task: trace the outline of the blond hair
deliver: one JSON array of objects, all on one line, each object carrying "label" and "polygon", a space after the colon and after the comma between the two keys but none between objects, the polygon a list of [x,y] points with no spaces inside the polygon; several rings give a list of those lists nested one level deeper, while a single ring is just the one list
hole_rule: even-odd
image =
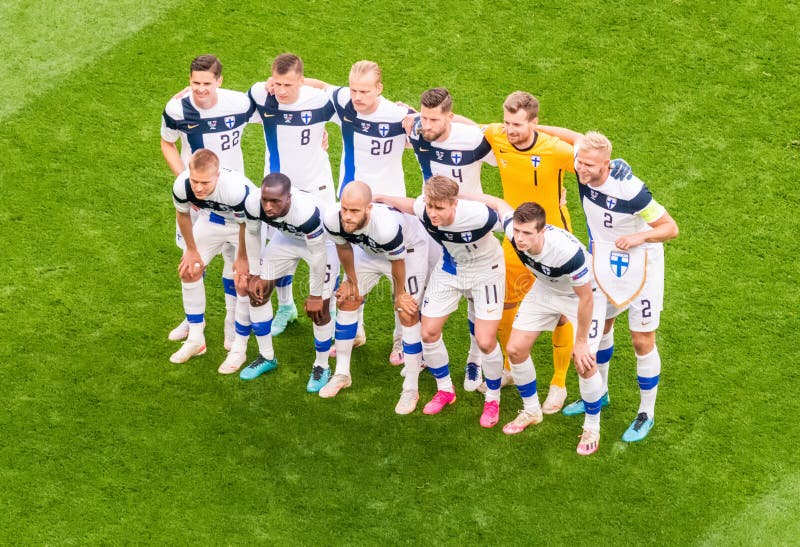
[{"label": "blond hair", "polygon": [[379,65],[373,61],[361,60],[352,65],[349,76],[351,79],[355,78],[359,78],[371,73],[375,75],[376,83],[381,83],[382,79],[382,71]]},{"label": "blond hair", "polygon": [[436,175],[428,179],[425,183],[423,191],[426,202],[441,202],[448,201],[450,202],[455,201],[459,193],[459,184],[446,176]]},{"label": "blond hair", "polygon": [[212,151],[208,149],[199,149],[190,157],[189,166],[190,171],[200,171],[205,172],[213,169],[215,172],[219,170],[219,160],[216,154]]},{"label": "blond hair", "polygon": [[526,111],[528,121],[532,120],[538,116],[539,107],[539,103],[538,99],[528,92],[520,91],[515,91],[507,97],[503,105],[504,109],[513,115],[520,110]]},{"label": "blond hair", "polygon": [[579,149],[584,150],[596,150],[601,152],[609,158],[611,157],[612,147],[610,140],[604,135],[596,131],[590,131],[580,138],[578,145]]}]

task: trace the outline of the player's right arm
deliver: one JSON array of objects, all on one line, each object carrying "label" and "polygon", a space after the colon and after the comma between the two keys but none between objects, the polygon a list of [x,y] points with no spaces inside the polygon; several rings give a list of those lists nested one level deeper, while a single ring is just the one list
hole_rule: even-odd
[{"label": "player's right arm", "polygon": [[569,129],[556,126],[537,125],[536,130],[556,137],[570,144],[574,145],[583,135],[583,134]]},{"label": "player's right arm", "polygon": [[176,176],[182,172],[185,168],[178,149],[175,142],[171,142],[167,141],[163,138],[161,138],[161,150],[167,164],[173,173]]},{"label": "player's right arm", "polygon": [[579,298],[575,339],[573,350],[573,359],[579,373],[582,375],[590,371],[595,364],[595,357],[590,350],[588,342],[588,336],[592,321],[594,302],[591,283],[585,283],[581,285],[574,285],[573,290]]},{"label": "player's right arm", "polygon": [[373,196],[373,201],[377,203],[382,203],[394,208],[404,213],[415,215],[414,206],[415,199],[401,196],[392,196],[377,194]]},{"label": "player's right arm", "polygon": [[496,211],[500,218],[510,217],[514,212],[514,208],[506,202],[500,198],[486,194],[474,194],[464,193],[466,194],[459,193],[459,199],[462,199],[481,202],[485,204]]}]

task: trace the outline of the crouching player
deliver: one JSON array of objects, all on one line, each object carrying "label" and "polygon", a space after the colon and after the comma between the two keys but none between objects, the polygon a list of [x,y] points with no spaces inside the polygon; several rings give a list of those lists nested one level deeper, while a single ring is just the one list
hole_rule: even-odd
[{"label": "crouching player", "polygon": [[451,313],[456,310],[462,296],[473,299],[475,306],[475,336],[480,350],[487,387],[483,412],[480,419],[481,426],[491,428],[498,422],[500,393],[503,358],[497,339],[497,329],[503,310],[505,270],[501,245],[492,232],[502,230],[497,213],[483,203],[458,199],[459,185],[451,179],[437,175],[427,180],[422,195],[418,199],[382,196],[378,199],[405,212],[414,212],[431,236],[443,249],[442,257],[431,274],[422,307],[422,330],[423,352],[426,365],[437,381],[437,394],[423,408],[424,414],[438,414],[446,406],[455,402],[456,396],[449,370],[449,356],[442,337],[443,327]]},{"label": "crouching player", "polygon": [[259,275],[251,277],[249,285],[250,314],[259,349],[259,356],[240,372],[240,379],[251,380],[277,367],[271,332],[273,313],[270,297],[278,279],[295,270],[300,259],[309,265],[309,295],[305,303],[306,314],[312,319],[316,356],[307,386],[308,392],[318,392],[327,382],[330,376],[328,356],[332,342],[333,324],[330,314],[331,274],[338,271],[338,260],[332,245],[327,245],[320,211],[315,196],[300,190],[292,190],[290,178],[280,173],[270,173],[263,179],[260,195],[251,196],[246,203],[248,247],[259,242],[261,221],[275,229],[274,235],[262,251]]},{"label": "crouching player", "polygon": [[336,396],[339,391],[351,385],[350,358],[358,324],[359,308],[365,297],[384,275],[392,280],[394,293],[394,306],[401,323],[405,371],[402,391],[395,409],[396,414],[410,414],[415,410],[418,399],[418,380],[421,368],[422,350],[419,317],[419,301],[424,290],[428,272],[428,239],[417,220],[380,204],[372,204],[372,195],[369,185],[359,181],[352,181],[343,190],[340,204],[327,210],[325,216],[325,228],[336,247],[346,277],[337,291],[336,345],[336,373],[320,392],[321,397],[328,398]]},{"label": "crouching player", "polygon": [[537,281],[524,297],[515,319],[506,349],[515,383],[523,400],[523,409],[514,420],[503,427],[505,434],[518,434],[528,426],[540,423],[543,417],[537,391],[536,374],[530,351],[542,331],[553,331],[563,314],[576,328],[572,357],[579,375],[579,384],[582,400],[588,401],[582,436],[577,449],[579,455],[589,455],[597,450],[599,442],[600,418],[600,400],[603,394],[603,384],[595,363],[595,357],[600,338],[600,330],[605,318],[606,297],[594,286],[590,255],[584,246],[569,232],[546,223],[546,212],[540,205],[530,202],[523,203],[515,210],[498,198],[485,195],[485,201],[492,206],[503,216],[507,239],[522,263],[535,275]]},{"label": "crouching player", "polygon": [[[246,331],[245,335],[236,334],[230,354],[219,368],[223,373],[236,352],[245,352],[250,326],[246,282],[250,269],[245,244],[245,202],[248,195],[257,193],[257,188],[243,174],[220,167],[218,156],[209,149],[200,149],[191,156],[188,169],[177,177],[173,186],[173,199],[178,227],[186,245],[178,270],[182,283],[183,304],[189,328],[187,339],[179,350],[172,354],[170,361],[174,363],[184,363],[192,357],[206,353],[204,330],[204,316],[206,301],[203,279],[204,270],[209,261],[227,244],[238,247],[234,268],[237,292],[235,319],[237,333]],[[200,215],[193,227],[190,213],[192,205],[210,214]]]}]

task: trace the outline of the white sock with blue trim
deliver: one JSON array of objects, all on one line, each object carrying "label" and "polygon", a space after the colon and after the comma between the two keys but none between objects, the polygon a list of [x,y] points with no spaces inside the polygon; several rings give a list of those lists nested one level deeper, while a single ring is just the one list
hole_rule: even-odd
[{"label": "white sock with blue trim", "polygon": [[602,335],[596,356],[597,367],[602,379],[604,388],[606,393],[608,392],[608,380],[609,366],[614,350],[614,328],[612,327],[609,332]]},{"label": "white sock with blue trim", "polygon": [[271,327],[273,316],[273,310],[270,301],[261,306],[250,306],[250,319],[252,323],[252,328],[257,340],[260,355],[267,359],[274,359],[274,353],[273,342],[271,332]]},{"label": "white sock with blue trim", "polygon": [[293,290],[293,275],[288,275],[280,278],[276,281],[275,289],[277,296],[278,306],[290,306],[294,305],[292,290]]},{"label": "white sock with blue trim", "polygon": [[658,348],[654,346],[653,350],[649,353],[643,356],[637,355],[637,378],[640,388],[640,393],[641,399],[638,413],[645,412],[651,420],[654,416],[654,409],[656,400],[661,369],[661,361]]},{"label": "white sock with blue trim", "polygon": [[345,311],[340,309],[337,314],[335,325],[335,335],[336,363],[335,374],[351,375],[350,368],[353,343],[358,327],[358,311]]},{"label": "white sock with blue trim", "polygon": [[494,349],[489,353],[481,353],[482,366],[487,388],[485,398],[487,402],[500,400],[501,382],[503,367],[503,357],[499,344],[496,344]]},{"label": "white sock with blue trim", "polygon": [[539,412],[541,408],[538,396],[535,367],[531,357],[529,355],[526,360],[518,364],[510,364],[510,371],[523,402],[523,408],[530,411]]},{"label": "white sock with blue trim", "polygon": [[183,303],[186,318],[189,324],[189,332],[187,341],[194,343],[204,343],[204,313],[206,305],[206,298],[203,279],[193,282],[181,282]]},{"label": "white sock with blue trim", "polygon": [[584,402],[585,410],[584,423],[583,428],[599,432],[600,426],[601,399],[604,392],[601,376],[597,371],[589,378],[584,378],[579,375],[579,385],[581,397]]},{"label": "white sock with blue trim", "polygon": [[454,388],[452,382],[449,371],[449,356],[445,345],[441,336],[437,341],[430,343],[422,342],[423,359],[425,360],[427,368],[436,379],[437,387],[438,391],[445,391],[454,392]]},{"label": "white sock with blue trim", "polygon": [[244,296],[238,295],[236,299],[235,318],[235,338],[231,348],[231,352],[239,352],[246,353],[250,333],[252,329],[250,315],[250,303],[249,296]]},{"label": "white sock with blue trim", "polygon": [[328,360],[335,326],[332,320],[325,324],[320,326],[313,324],[314,341],[316,356],[314,366],[319,366],[326,369],[329,368]]},{"label": "white sock with blue trim", "polygon": [[413,390],[418,391],[418,382],[421,369],[422,352],[421,333],[421,324],[417,323],[411,327],[402,326],[402,335],[403,349],[405,368],[405,375],[403,385],[403,390]]}]

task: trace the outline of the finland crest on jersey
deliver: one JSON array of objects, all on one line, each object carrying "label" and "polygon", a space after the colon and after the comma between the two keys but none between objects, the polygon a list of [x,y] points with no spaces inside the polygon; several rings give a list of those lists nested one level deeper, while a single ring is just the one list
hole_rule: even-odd
[{"label": "finland crest on jersey", "polygon": [[597,284],[616,308],[624,308],[640,293],[644,286],[647,272],[647,249],[635,247],[626,251],[617,248],[614,243],[598,241],[592,242],[593,270]]}]

